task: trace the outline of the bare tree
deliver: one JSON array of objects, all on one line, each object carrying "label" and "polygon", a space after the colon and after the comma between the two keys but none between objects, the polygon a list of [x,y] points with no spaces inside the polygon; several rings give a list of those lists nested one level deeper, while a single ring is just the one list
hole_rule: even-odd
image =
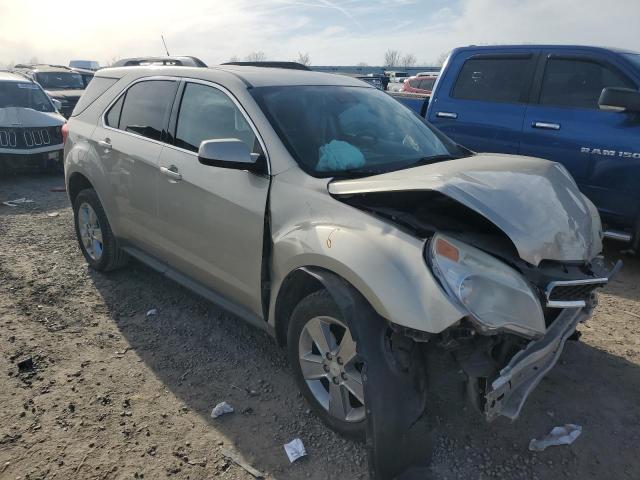
[{"label": "bare tree", "polygon": [[230,57],[229,62],[238,62],[240,61],[240,57],[237,55],[232,55],[234,56]]},{"label": "bare tree", "polygon": [[398,66],[400,63],[400,59],[401,55],[400,51],[390,49],[385,52],[384,57],[384,66],[388,68]]},{"label": "bare tree", "polygon": [[449,52],[442,52],[437,58],[435,64],[435,66],[442,67],[447,58],[449,54]]},{"label": "bare tree", "polygon": [[264,52],[262,51],[254,51],[256,52],[252,52],[245,57],[245,60],[251,62],[262,62],[266,60],[266,56]]},{"label": "bare tree", "polygon": [[113,56],[106,62],[105,67],[109,67],[116,63],[119,59],[119,57],[115,56]]},{"label": "bare tree", "polygon": [[309,66],[311,65],[311,60],[310,56],[308,52],[305,53],[299,52],[297,62],[308,67]]},{"label": "bare tree", "polygon": [[29,61],[28,63],[31,64],[38,64],[39,62],[38,58],[36,56],[32,56]]},{"label": "bare tree", "polygon": [[400,62],[402,66],[406,69],[415,65],[417,60],[415,55],[413,54],[407,54],[402,57]]},{"label": "bare tree", "polygon": [[365,62],[360,62],[355,65],[358,67],[368,67],[369,65]]}]

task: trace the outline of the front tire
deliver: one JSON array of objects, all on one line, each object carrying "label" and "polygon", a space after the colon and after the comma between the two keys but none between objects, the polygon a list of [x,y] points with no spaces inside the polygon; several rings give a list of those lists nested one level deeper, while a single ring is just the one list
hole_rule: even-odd
[{"label": "front tire", "polygon": [[356,352],[356,344],[352,336],[348,319],[343,318],[338,308],[327,291],[323,290],[311,294],[300,301],[294,310],[289,323],[287,348],[289,360],[297,383],[303,395],[317,416],[332,429],[345,436],[362,439],[365,435],[366,425],[362,371],[363,362]]},{"label": "front tire", "polygon": [[127,263],[128,255],[119,247],[118,242],[113,233],[103,208],[94,189],[83,189],[76,197],[73,204],[75,229],[80,248],[89,266],[97,271],[107,271],[114,270],[123,266]]}]

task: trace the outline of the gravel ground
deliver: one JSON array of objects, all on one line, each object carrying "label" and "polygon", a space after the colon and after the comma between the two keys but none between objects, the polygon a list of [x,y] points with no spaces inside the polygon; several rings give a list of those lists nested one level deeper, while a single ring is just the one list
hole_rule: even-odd
[{"label": "gravel ground", "polygon": [[[74,236],[71,210],[65,193],[50,191],[64,184],[61,176],[34,175],[0,178],[0,202],[25,196],[35,202],[16,207],[0,206],[0,479],[108,479],[153,478],[200,479],[208,478],[245,479],[254,478],[226,457],[223,450],[231,450],[272,479],[366,479],[366,455],[362,444],[342,439],[327,429],[311,414],[295,386],[282,353],[270,338],[135,261],[123,271],[102,275],[87,269]],[[639,479],[640,463],[636,449],[640,441],[640,259],[626,256],[623,272],[601,295],[596,317],[581,327],[581,341],[569,342],[561,362],[540,385],[517,422],[498,421],[488,425],[471,411],[452,411],[436,419],[432,479],[515,478],[528,479],[589,478]],[[529,439],[546,434],[553,426],[567,423],[583,425],[583,433],[572,446],[554,447],[542,453],[528,452]],[[290,465],[281,445],[298,436],[303,440],[309,456]],[[224,399],[235,407],[234,413],[216,419],[209,418],[213,406]],[[20,372],[18,362],[31,356],[35,368]],[[611,257],[623,256],[612,243],[606,250]],[[145,315],[151,309],[157,309],[157,315]]]}]

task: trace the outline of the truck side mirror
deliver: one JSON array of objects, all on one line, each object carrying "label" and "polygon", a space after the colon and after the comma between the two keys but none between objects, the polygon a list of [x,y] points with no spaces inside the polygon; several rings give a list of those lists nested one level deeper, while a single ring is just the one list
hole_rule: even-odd
[{"label": "truck side mirror", "polygon": [[640,112],[640,91],[626,88],[613,87],[603,88],[598,104],[600,109],[605,110],[624,112]]}]

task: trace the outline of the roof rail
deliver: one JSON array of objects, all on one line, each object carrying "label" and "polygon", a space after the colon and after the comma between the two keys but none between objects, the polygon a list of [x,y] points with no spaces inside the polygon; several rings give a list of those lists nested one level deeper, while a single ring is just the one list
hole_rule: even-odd
[{"label": "roof rail", "polygon": [[297,62],[287,61],[235,61],[231,62],[227,62],[220,65],[249,66],[271,68],[276,68],[296,70],[300,70],[311,71],[311,69],[305,65]]},{"label": "roof rail", "polygon": [[136,66],[145,65],[183,66],[207,68],[207,65],[201,60],[192,56],[168,56],[164,57],[139,57],[120,59],[110,66],[113,67]]}]

